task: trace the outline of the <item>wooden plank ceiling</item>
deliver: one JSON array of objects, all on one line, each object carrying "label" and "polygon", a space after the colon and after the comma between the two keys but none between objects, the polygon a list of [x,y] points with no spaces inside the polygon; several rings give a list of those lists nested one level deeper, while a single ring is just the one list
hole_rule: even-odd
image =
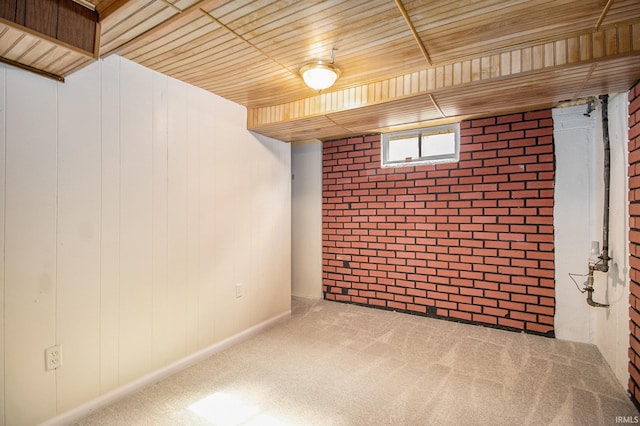
[{"label": "wooden plank ceiling", "polygon": [[[147,67],[192,84],[248,107],[248,128],[264,135],[290,142],[315,138],[323,140],[357,134],[394,130],[552,105],[569,100],[628,90],[640,77],[640,2],[636,0],[475,0],[432,1],[412,0],[315,0],[293,1],[271,0],[90,0],[100,17],[99,57],[116,53]],[[19,41],[21,28],[0,22],[0,56],[64,77],[89,62],[73,58],[61,45],[58,59],[55,49],[37,45],[27,37],[37,37],[31,31]],[[335,64],[343,73],[334,86],[320,93],[306,87],[297,71],[304,63],[316,59],[328,59],[335,47]],[[46,61],[34,49],[46,49]]]}]

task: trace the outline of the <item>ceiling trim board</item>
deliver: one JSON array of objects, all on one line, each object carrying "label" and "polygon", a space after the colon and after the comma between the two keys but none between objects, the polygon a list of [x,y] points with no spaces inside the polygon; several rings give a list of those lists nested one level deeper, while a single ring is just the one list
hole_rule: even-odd
[{"label": "ceiling trim board", "polygon": [[441,118],[445,118],[447,117],[445,113],[442,110],[436,101],[432,93],[431,94],[430,92],[429,97],[435,108],[440,114],[443,117]]},{"label": "ceiling trim board", "polygon": [[576,92],[573,98],[577,99],[581,98],[580,94],[584,89],[591,77],[593,73],[597,66],[597,63],[593,63],[590,67],[587,73],[580,86]]},{"label": "ceiling trim board", "polygon": [[168,0],[161,0],[161,1],[174,10],[179,13],[183,13],[185,11],[178,7],[173,3]]},{"label": "ceiling trim board", "polygon": [[608,0],[608,1],[599,17],[597,22],[595,25],[595,29],[598,30],[605,18],[612,5],[614,0]]},{"label": "ceiling trim board", "polygon": [[56,74],[52,73],[33,67],[2,57],[0,57],[0,62],[10,65],[14,67],[22,69],[42,76],[56,81],[64,83],[65,79],[64,77]]},{"label": "ceiling trim board", "polygon": [[401,0],[394,0],[400,12],[411,32],[420,50],[426,61],[428,66],[432,66],[432,62],[429,54],[427,49],[412,22],[410,17],[405,8]]}]

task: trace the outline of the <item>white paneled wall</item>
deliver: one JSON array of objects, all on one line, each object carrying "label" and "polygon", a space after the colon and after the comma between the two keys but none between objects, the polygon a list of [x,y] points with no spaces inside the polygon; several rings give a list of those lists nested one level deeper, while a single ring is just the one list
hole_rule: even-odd
[{"label": "white paneled wall", "polygon": [[55,343],[63,342],[64,367],[56,372],[59,380],[58,395],[58,410],[64,411],[74,407],[88,398],[99,396],[99,375],[86,373],[100,370],[100,268],[101,204],[100,189],[101,183],[100,94],[100,74],[96,72],[83,72],[73,76],[63,90],[58,90],[58,137],[48,139],[58,145],[57,172],[58,177],[57,194],[57,257],[56,328]]},{"label": "white paneled wall", "polygon": [[6,424],[33,424],[55,413],[57,400],[57,373],[46,373],[44,367],[44,349],[56,343],[57,297],[57,212],[58,148],[57,144],[58,122],[58,87],[51,82],[13,69],[6,70],[5,128],[5,239],[4,311],[5,349],[5,408]]},{"label": "white paneled wall", "polygon": [[[290,145],[247,132],[245,108],[154,72],[114,55],[69,76],[65,85],[0,64],[0,287],[0,378],[0,418],[3,424],[34,424],[50,419],[141,377],[290,310],[291,166]],[[44,349],[55,344],[62,344],[63,366],[57,370],[45,372]],[[244,297],[236,298],[235,283],[243,283]]]}]

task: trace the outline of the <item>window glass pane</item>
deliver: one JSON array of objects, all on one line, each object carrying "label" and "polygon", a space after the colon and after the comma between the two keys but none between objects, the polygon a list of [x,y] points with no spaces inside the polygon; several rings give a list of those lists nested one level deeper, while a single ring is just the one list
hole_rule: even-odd
[{"label": "window glass pane", "polygon": [[450,124],[405,131],[394,132],[382,134],[381,143],[381,167],[413,167],[421,165],[454,162],[459,160],[459,123]]},{"label": "window glass pane", "polygon": [[418,148],[418,135],[408,135],[402,137],[390,139],[388,146],[388,157],[387,161],[403,161],[408,158],[417,159],[419,155]]},{"label": "window glass pane", "polygon": [[423,158],[424,157],[447,155],[455,154],[456,150],[456,146],[455,133],[449,132],[450,133],[428,134],[423,134],[421,144]]}]

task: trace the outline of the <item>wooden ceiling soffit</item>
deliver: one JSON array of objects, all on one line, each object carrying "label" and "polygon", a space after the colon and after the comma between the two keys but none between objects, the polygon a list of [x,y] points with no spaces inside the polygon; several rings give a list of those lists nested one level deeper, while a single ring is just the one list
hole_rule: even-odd
[{"label": "wooden ceiling soffit", "polygon": [[65,75],[91,62],[97,57],[98,23],[98,16],[96,12],[86,8],[71,0],[62,0],[54,2],[36,2],[24,0],[3,1],[0,7],[0,61],[63,82]]},{"label": "wooden ceiling soffit", "polygon": [[22,29],[26,32],[57,42],[67,47],[88,55],[95,56],[98,16],[97,12],[89,9],[71,0],[61,0],[54,2],[18,0],[12,0],[2,4],[0,8],[0,17],[3,23],[12,25],[18,29]]},{"label": "wooden ceiling soffit", "polygon": [[458,90],[454,88],[447,88],[438,92],[435,96],[440,106],[447,117],[454,117],[460,115],[482,115],[500,113],[507,108],[515,110],[522,110],[534,105],[548,104],[553,105],[572,98],[588,72],[590,66],[586,64],[565,68],[547,68],[539,73],[527,73],[512,79],[503,80],[499,79],[490,80],[474,86],[471,90]]},{"label": "wooden ceiling soffit", "polygon": [[[277,105],[248,109],[247,128],[273,137],[268,130],[290,126],[297,121],[319,116],[331,116],[336,113],[418,96],[432,95],[426,102],[433,102],[435,109],[440,108],[438,94],[443,91],[471,89],[477,85],[534,75],[555,70],[568,71],[574,67],[586,68],[618,58],[640,56],[640,23],[636,20],[610,26],[530,46],[515,48],[511,50],[438,66],[379,81],[340,90],[320,93],[315,96]],[[575,94],[587,85],[588,72],[584,71],[574,77],[580,79],[572,86]],[[442,108],[446,116],[447,111]]]},{"label": "wooden ceiling soffit", "polygon": [[443,118],[439,110],[435,105],[429,93],[411,97],[378,104],[367,105],[360,108],[334,112],[327,115],[333,122],[352,133],[365,133],[369,132],[373,129],[377,129],[401,126],[410,123],[423,122]]},{"label": "wooden ceiling soffit", "polygon": [[7,64],[59,81],[64,82],[64,77],[69,74],[91,63],[95,60],[92,56],[60,43],[32,33],[21,28],[16,28],[0,18],[0,52],[3,52],[0,61]]},{"label": "wooden ceiling soffit", "polygon": [[307,118],[296,121],[294,126],[289,123],[279,123],[270,128],[270,132],[266,133],[255,131],[258,133],[284,141],[299,141],[309,139],[309,135],[313,135],[317,139],[321,140],[331,138],[335,138],[337,135],[353,133],[348,129],[342,128],[335,123],[328,117],[322,115]]}]

